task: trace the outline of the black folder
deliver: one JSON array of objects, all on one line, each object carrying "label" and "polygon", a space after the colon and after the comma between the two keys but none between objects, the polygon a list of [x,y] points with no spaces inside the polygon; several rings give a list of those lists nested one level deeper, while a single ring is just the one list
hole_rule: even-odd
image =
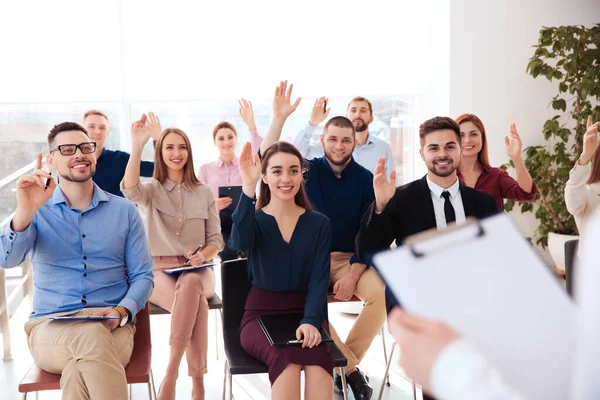
[{"label": "black folder", "polygon": [[224,186],[218,188],[218,192],[219,198],[228,197],[232,198],[232,203],[226,208],[220,211],[219,214],[221,222],[221,227],[223,232],[227,233],[231,232],[233,222],[232,221],[232,215],[236,208],[239,202],[242,192],[242,186]]},{"label": "black folder", "polygon": [[[271,345],[280,346],[291,346],[289,345],[302,346],[302,341],[298,342],[296,336],[296,332],[304,315],[300,314],[284,314],[282,315],[274,315],[258,316],[257,318],[258,322]],[[327,331],[321,328],[319,330],[322,338],[321,342],[332,342],[333,340]]]}]

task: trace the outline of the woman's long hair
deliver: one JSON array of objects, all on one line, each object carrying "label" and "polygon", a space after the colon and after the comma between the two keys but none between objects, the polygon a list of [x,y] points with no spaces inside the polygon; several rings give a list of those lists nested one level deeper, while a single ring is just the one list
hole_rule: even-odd
[{"label": "woman's long hair", "polygon": [[591,168],[591,172],[587,182],[587,184],[592,184],[597,182],[600,181],[600,146],[598,146],[595,151],[592,157],[590,162],[592,163]]},{"label": "woman's long hair", "polygon": [[[288,142],[281,141],[275,143],[268,147],[263,156],[261,162],[261,175],[266,175],[270,158],[277,153],[288,153],[298,158],[302,172],[305,170],[305,162],[298,149]],[[258,210],[266,206],[271,201],[271,192],[268,185],[261,179],[259,196],[256,208]],[[303,181],[300,187],[294,198],[296,205],[311,211],[313,210],[313,208],[304,189],[304,183]]]},{"label": "woman's long hair", "polygon": [[198,185],[202,184],[195,175],[193,161],[193,155],[190,141],[185,132],[178,128],[166,128],[161,134],[157,141],[155,148],[154,167],[153,177],[162,184],[168,177],[168,168],[163,159],[162,151],[164,138],[169,134],[178,134],[183,138],[187,148],[188,157],[183,169],[183,181],[191,191]]},{"label": "woman's long hair", "polygon": [[472,122],[477,128],[481,132],[482,138],[482,147],[478,155],[478,160],[480,164],[488,168],[491,168],[489,161],[488,154],[487,138],[484,126],[482,122],[476,115],[472,114],[467,114],[465,113],[456,118],[455,122],[459,125],[466,122]]}]

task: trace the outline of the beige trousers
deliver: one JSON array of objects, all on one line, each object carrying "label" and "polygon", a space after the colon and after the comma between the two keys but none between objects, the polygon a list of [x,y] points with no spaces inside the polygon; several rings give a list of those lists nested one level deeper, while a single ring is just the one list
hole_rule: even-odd
[{"label": "beige trousers", "polygon": [[[332,337],[336,345],[342,352],[348,361],[346,373],[353,372],[364,356],[386,320],[385,287],[375,268],[367,268],[358,280],[354,294],[365,304],[348,335],[346,342],[342,342],[334,328],[331,324],[330,326]],[[331,258],[330,282],[332,286],[350,272],[350,260],[353,254],[342,252],[332,252]]]},{"label": "beige trousers", "polygon": [[213,268],[205,268],[192,272],[183,273],[176,277],[163,273],[161,269],[172,268],[185,263],[185,257],[169,256],[161,256],[153,257],[155,266],[154,271],[154,290],[150,299],[151,303],[171,312],[171,323],[170,346],[185,350],[188,367],[188,376],[199,377],[207,372],[208,330],[208,315],[209,311],[208,300],[215,295],[215,278]]},{"label": "beige trousers", "polygon": [[[119,400],[129,399],[124,368],[129,362],[133,349],[135,325],[130,323],[111,332],[102,321],[51,321],[47,319],[37,319],[26,322],[25,328],[31,353],[37,366],[45,371],[56,374],[62,374],[60,382],[63,399],[68,400],[102,399]],[[76,313],[61,313],[55,315],[90,315],[98,308],[87,308]]]}]

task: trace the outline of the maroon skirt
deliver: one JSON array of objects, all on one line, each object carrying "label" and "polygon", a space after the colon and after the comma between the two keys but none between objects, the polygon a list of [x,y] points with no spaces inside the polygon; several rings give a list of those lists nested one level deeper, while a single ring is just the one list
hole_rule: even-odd
[{"label": "maroon skirt", "polygon": [[[333,365],[328,342],[312,348],[304,348],[296,346],[271,346],[256,318],[262,315],[273,315],[295,313],[303,314],[307,292],[271,292],[252,286],[245,304],[245,311],[240,328],[240,342],[245,351],[253,357],[261,361],[269,367],[269,379],[272,385],[289,364],[295,364],[303,366],[319,366],[333,376]],[[323,329],[329,331],[328,323],[324,320]]]}]

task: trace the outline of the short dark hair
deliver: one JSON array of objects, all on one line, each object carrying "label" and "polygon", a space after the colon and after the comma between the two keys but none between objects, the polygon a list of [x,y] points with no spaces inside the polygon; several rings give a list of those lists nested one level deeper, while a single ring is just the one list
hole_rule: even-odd
[{"label": "short dark hair", "polygon": [[57,135],[62,132],[69,131],[81,131],[89,137],[88,133],[85,128],[78,124],[74,122],[64,122],[54,126],[50,131],[47,138],[49,148],[53,148],[53,143]]},{"label": "short dark hair", "polygon": [[348,104],[347,109],[349,108],[351,103],[354,102],[365,102],[369,105],[368,106],[370,113],[371,117],[373,114],[373,109],[372,104],[369,100],[364,97],[360,96],[355,96]]},{"label": "short dark hair", "polygon": [[352,137],[355,138],[355,132],[356,134],[355,128],[351,120],[346,117],[342,116],[336,116],[327,121],[327,122],[324,127],[323,131],[323,135],[326,135],[328,131],[329,126],[334,126],[342,128],[350,128],[352,131]]},{"label": "short dark hair", "polygon": [[461,145],[461,138],[459,125],[450,117],[442,117],[438,116],[425,121],[421,124],[419,128],[420,146],[423,147],[425,143],[425,136],[430,133],[435,131],[448,129],[454,131],[456,135],[458,144]]}]

